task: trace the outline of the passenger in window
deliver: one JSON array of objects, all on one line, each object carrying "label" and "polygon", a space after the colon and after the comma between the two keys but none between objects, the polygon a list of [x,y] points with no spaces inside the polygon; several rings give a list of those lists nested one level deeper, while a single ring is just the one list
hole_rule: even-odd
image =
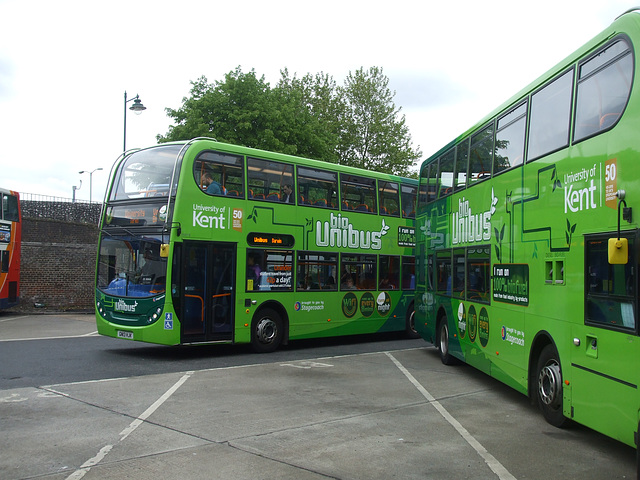
[{"label": "passenger in window", "polygon": [[396,289],[396,287],[392,284],[390,282],[389,278],[382,278],[378,289],[382,291]]},{"label": "passenger in window", "polygon": [[248,286],[252,287],[252,289],[257,290],[259,289],[261,270],[259,263],[260,263],[260,258],[258,254],[253,253],[249,253],[247,257],[247,274],[246,274]]},{"label": "passenger in window", "polygon": [[225,194],[224,189],[221,184],[214,180],[213,179],[210,173],[204,173],[201,178],[201,184],[203,189],[207,194],[216,195],[221,195]]},{"label": "passenger in window", "polygon": [[291,185],[289,184],[284,184],[282,188],[281,201],[285,203],[294,203],[294,196]]},{"label": "passenger in window", "polygon": [[343,290],[352,290],[356,289],[355,285],[354,284],[353,279],[349,274],[344,280],[342,287]]},{"label": "passenger in window", "polygon": [[334,280],[333,276],[329,276],[323,288],[326,289],[332,290],[336,289],[335,278]]}]

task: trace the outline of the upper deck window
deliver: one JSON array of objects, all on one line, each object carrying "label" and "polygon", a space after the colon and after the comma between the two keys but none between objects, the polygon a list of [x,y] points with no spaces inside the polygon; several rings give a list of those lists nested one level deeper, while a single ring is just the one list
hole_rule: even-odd
[{"label": "upper deck window", "polygon": [[456,146],[456,157],[454,177],[454,190],[456,191],[466,187],[466,183],[469,159],[469,141],[468,139]]},{"label": "upper deck window", "polygon": [[589,59],[579,67],[579,75],[576,99],[576,115],[574,140],[579,140],[613,127],[617,122],[626,106],[630,94],[633,77],[633,58],[628,43],[623,40],[619,40]]},{"label": "upper deck window", "polygon": [[468,178],[469,186],[476,182],[490,177],[491,175],[493,152],[493,122],[483,128],[481,132],[473,136],[471,142]]},{"label": "upper deck window", "polygon": [[454,170],[455,150],[452,149],[440,157],[439,164],[439,199],[453,192],[454,178]]},{"label": "upper deck window", "polygon": [[571,111],[571,103],[573,76],[573,69],[565,73],[548,84],[531,96],[531,109],[527,160],[532,160],[546,154],[567,146],[569,142],[569,134]]},{"label": "upper deck window", "polygon": [[380,180],[379,182],[379,194],[380,214],[384,215],[399,216],[400,211],[399,196],[399,186],[397,182],[392,182]]},{"label": "upper deck window", "polygon": [[352,210],[371,213],[377,213],[376,190],[376,183],[375,179],[345,174],[340,175],[341,180],[342,210]]},{"label": "upper deck window", "polygon": [[502,117],[498,119],[495,148],[493,174],[496,175],[502,171],[522,164],[523,160],[525,140],[526,116],[526,104],[522,104]]},{"label": "upper deck window", "polygon": [[[182,145],[168,145],[145,149],[132,153],[119,166],[115,174],[115,181],[110,196],[110,201],[136,198],[164,196],[169,195],[169,187]],[[179,165],[175,169],[174,188],[178,180]]]},{"label": "upper deck window", "polygon": [[401,191],[402,213],[403,218],[415,218],[416,203],[418,186],[403,184],[401,187]]},{"label": "upper deck window", "polygon": [[293,166],[289,164],[252,158],[248,158],[248,179],[249,197],[254,199],[278,202],[295,203],[295,188],[293,180]]},{"label": "upper deck window", "polygon": [[297,170],[298,190],[298,205],[308,205],[325,208],[337,209],[337,173],[323,170],[299,166]]},{"label": "upper deck window", "polygon": [[15,195],[5,194],[0,194],[0,198],[2,199],[2,214],[0,218],[9,221],[20,221],[19,216],[18,199]]},{"label": "upper deck window", "polygon": [[194,164],[194,178],[199,187],[206,193],[210,195],[227,195],[237,197],[244,197],[244,178],[243,157],[238,155],[212,151],[206,151],[199,154]]}]

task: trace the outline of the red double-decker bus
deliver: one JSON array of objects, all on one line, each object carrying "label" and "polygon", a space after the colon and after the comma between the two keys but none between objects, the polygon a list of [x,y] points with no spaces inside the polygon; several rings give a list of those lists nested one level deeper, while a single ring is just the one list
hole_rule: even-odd
[{"label": "red double-decker bus", "polygon": [[0,203],[1,207],[0,214],[0,309],[7,308],[17,305],[19,300],[20,259],[21,239],[21,214],[19,196],[18,192],[0,189]]}]

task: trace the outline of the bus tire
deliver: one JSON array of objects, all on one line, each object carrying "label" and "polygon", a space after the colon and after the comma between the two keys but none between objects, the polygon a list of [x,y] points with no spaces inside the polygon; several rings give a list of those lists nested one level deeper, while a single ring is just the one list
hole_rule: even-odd
[{"label": "bus tire", "polygon": [[553,426],[560,428],[566,424],[566,418],[563,413],[563,387],[561,366],[556,348],[552,344],[548,344],[542,350],[538,359],[536,371],[536,395],[539,407],[546,421]]},{"label": "bus tire", "polygon": [[420,338],[420,334],[417,331],[415,327],[415,310],[412,304],[407,312],[406,319],[406,333],[408,338],[412,339],[416,339]]},{"label": "bus tire", "polygon": [[284,325],[281,317],[274,309],[266,308],[257,312],[252,321],[251,338],[251,344],[254,350],[259,353],[269,353],[274,351],[281,345],[284,335]]},{"label": "bus tire", "polygon": [[449,345],[449,329],[446,314],[440,318],[438,325],[438,329],[437,344],[436,346],[439,352],[441,361],[445,365],[453,365],[455,362],[455,358],[450,354]]}]

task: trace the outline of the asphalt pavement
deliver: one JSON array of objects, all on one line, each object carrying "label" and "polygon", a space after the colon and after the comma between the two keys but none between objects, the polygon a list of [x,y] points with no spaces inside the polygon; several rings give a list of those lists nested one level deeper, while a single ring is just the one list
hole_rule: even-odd
[{"label": "asphalt pavement", "polygon": [[[386,350],[384,340],[377,351],[355,354],[347,343],[342,353],[326,357],[287,360],[287,351],[274,362],[268,355],[255,355],[255,361],[233,366],[207,368],[0,390],[0,479],[44,478],[49,479],[241,479],[570,479],[635,478],[635,450],[578,425],[562,430],[549,426],[527,398],[467,366],[445,367],[432,347],[425,343],[407,341],[408,348]],[[42,346],[53,339],[70,338],[77,342],[91,342],[96,330],[92,315],[4,315],[0,315],[0,349],[7,345]]]}]

